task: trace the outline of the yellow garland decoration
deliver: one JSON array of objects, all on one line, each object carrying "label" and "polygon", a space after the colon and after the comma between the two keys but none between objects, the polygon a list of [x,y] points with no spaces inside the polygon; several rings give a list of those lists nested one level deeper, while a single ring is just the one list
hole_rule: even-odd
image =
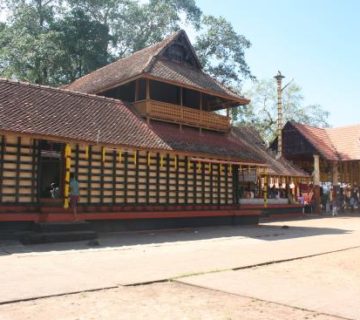
[{"label": "yellow garland decoration", "polygon": [[85,159],[89,159],[89,146],[85,146]]},{"label": "yellow garland decoration", "polygon": [[106,149],[104,146],[102,149],[102,162],[105,162],[106,160]]},{"label": "yellow garland decoration", "polygon": [[187,162],[188,171],[192,170],[191,169],[191,162],[189,159]]},{"label": "yellow garland decoration", "polygon": [[118,160],[120,164],[122,161],[122,150],[120,150],[122,149],[118,150]]},{"label": "yellow garland decoration", "polygon": [[164,162],[164,158],[162,154],[160,156],[160,167],[163,168]]},{"label": "yellow garland decoration", "polygon": [[137,162],[137,152],[135,149],[133,157],[134,164],[138,163]]},{"label": "yellow garland decoration", "polygon": [[66,171],[65,175],[64,194],[64,207],[65,209],[69,208],[69,198],[68,200],[69,192],[70,175],[71,163],[71,146],[68,144],[66,144],[65,149],[65,163]]}]

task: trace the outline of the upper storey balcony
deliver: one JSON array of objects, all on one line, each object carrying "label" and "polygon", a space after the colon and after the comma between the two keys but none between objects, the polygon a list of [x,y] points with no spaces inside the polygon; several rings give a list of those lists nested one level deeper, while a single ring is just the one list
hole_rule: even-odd
[{"label": "upper storey balcony", "polygon": [[220,115],[215,113],[187,107],[169,103],[152,100],[143,100],[134,102],[135,107],[140,114],[148,119],[151,119],[183,125],[217,131],[225,132],[230,129],[230,117]]},{"label": "upper storey balcony", "polygon": [[[221,132],[226,132],[230,130],[230,124],[229,109],[242,103],[246,103],[247,99],[237,98],[231,99],[212,94],[211,91],[206,92],[183,87],[173,84],[167,83],[145,78],[140,78],[109,90],[100,94],[108,97],[119,98],[124,101],[132,103],[139,114],[149,120],[155,120],[203,129]],[[220,110],[226,111],[223,115],[216,113]]]}]

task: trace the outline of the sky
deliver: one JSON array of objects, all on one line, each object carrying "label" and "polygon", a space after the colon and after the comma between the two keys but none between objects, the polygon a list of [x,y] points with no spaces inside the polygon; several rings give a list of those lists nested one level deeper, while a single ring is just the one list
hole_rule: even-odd
[{"label": "sky", "polygon": [[[223,0],[219,1],[211,0],[196,0],[197,4],[206,15],[222,16],[231,22],[237,32],[245,36],[252,43],[252,47],[246,51],[246,60],[250,67],[253,74],[259,79],[271,78],[280,70],[285,77],[284,84],[293,79],[302,89],[306,105],[319,104],[330,112],[329,123],[334,127],[360,123],[360,114],[358,110],[360,103],[360,0],[250,0]],[[4,12],[0,12],[0,20],[4,18]]]},{"label": "sky", "polygon": [[259,79],[271,78],[280,70],[285,77],[284,84],[293,79],[302,89],[306,105],[319,104],[330,112],[329,123],[334,127],[360,123],[360,69],[360,1],[356,0],[296,0],[253,0],[249,1],[233,0],[214,1],[210,0],[196,0],[198,6],[202,9],[203,13],[224,17],[231,22],[237,32],[245,36],[252,43],[252,47],[246,51],[246,60],[250,67],[253,74]]}]

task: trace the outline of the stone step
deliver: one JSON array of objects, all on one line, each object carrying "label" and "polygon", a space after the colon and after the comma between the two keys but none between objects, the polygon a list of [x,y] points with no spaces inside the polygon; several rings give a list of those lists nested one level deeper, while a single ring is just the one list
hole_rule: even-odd
[{"label": "stone step", "polygon": [[83,221],[73,221],[71,222],[49,222],[37,223],[33,225],[33,231],[40,233],[65,232],[78,231],[87,231],[91,230],[91,226],[89,222]]},{"label": "stone step", "polygon": [[21,239],[22,244],[36,244],[45,243],[62,242],[81,241],[88,240],[92,240],[97,238],[97,232],[90,230],[85,230],[81,231],[74,231],[52,232],[43,232],[39,233],[35,232],[31,232],[25,235]]}]

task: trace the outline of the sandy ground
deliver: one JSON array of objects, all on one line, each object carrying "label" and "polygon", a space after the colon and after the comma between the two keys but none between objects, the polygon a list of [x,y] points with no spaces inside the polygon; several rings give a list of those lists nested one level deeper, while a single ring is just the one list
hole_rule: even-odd
[{"label": "sandy ground", "polygon": [[179,281],[190,284],[227,292],[243,296],[249,296],[254,298],[306,309],[352,319],[360,319],[360,249],[350,249],[345,251],[282,263],[274,264],[242,270],[214,273],[180,279]]},{"label": "sandy ground", "polygon": [[[38,320],[53,319],[67,320],[100,319],[287,319],[360,319],[360,216],[343,217],[312,219],[264,223],[257,227],[238,226],[168,231],[101,235],[99,247],[91,248],[85,243],[75,243],[27,246],[12,242],[0,242],[0,320],[34,319]],[[141,283],[164,280],[173,280],[159,283],[137,285]],[[10,302],[28,298],[32,301]]]},{"label": "sandy ground", "polygon": [[46,320],[50,319],[73,320],[148,319],[221,319],[228,320],[232,319],[251,320],[307,319],[329,320],[338,318],[317,313],[289,307],[245,297],[184,285],[172,282],[144,286],[130,287],[123,287],[95,292],[87,292],[83,293],[0,306],[0,320]]}]

